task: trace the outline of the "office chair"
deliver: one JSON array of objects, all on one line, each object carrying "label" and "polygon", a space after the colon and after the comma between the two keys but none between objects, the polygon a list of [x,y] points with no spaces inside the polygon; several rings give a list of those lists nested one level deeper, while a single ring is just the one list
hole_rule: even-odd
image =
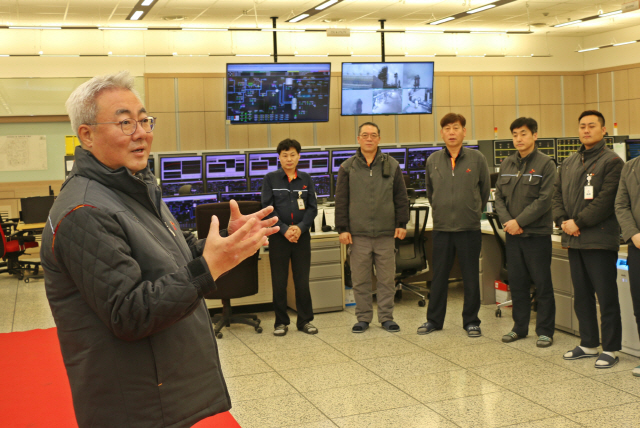
[{"label": "office chair", "polygon": [[[237,266],[227,272],[216,280],[217,289],[205,295],[205,299],[221,299],[223,306],[222,314],[214,314],[214,309],[209,309],[214,327],[215,334],[218,339],[224,337],[221,331],[224,326],[229,327],[231,323],[239,323],[253,326],[257,334],[262,332],[261,322],[255,314],[232,315],[232,309],[230,303],[230,299],[254,295],[258,293],[258,268],[259,250],[254,255],[244,260]],[[217,215],[222,228],[228,224],[230,216],[230,208],[228,202],[209,204],[201,204],[196,207],[196,226],[198,237],[205,238],[209,232],[212,215]],[[244,215],[256,212],[261,209],[261,203],[256,201],[238,201],[240,212]]]},{"label": "office chair", "polygon": [[31,248],[37,248],[38,244],[35,240],[35,236],[29,235],[25,235],[26,231],[17,231],[16,228],[18,224],[17,219],[10,219],[15,221],[4,221],[0,215],[0,233],[1,241],[0,254],[3,261],[0,264],[0,273],[8,273],[12,275],[18,275],[18,280],[24,280],[27,284],[29,281],[29,276],[38,276],[40,269],[41,263],[33,261],[22,261],[18,258],[25,253],[26,249]]},{"label": "office chair", "polygon": [[[500,250],[502,263],[500,270],[500,279],[503,283],[508,284],[508,275],[506,253],[506,236],[498,216],[496,212],[487,212],[486,215],[489,222],[493,230],[496,241]],[[496,317],[501,317],[502,314],[501,307],[512,305],[512,300],[510,300],[505,302],[498,304],[495,313]],[[535,289],[532,285],[531,296],[533,312],[537,312],[537,303],[535,299]]]},{"label": "office chair", "polygon": [[[396,297],[401,298],[403,288],[419,297],[418,305],[423,308],[426,304],[426,296],[420,293],[421,287],[404,282],[406,279],[428,271],[428,264],[426,256],[425,247],[426,240],[424,231],[425,232],[429,211],[429,206],[411,206],[410,210],[416,212],[413,230],[407,230],[407,235],[403,240],[395,239],[396,253],[396,276],[395,280],[396,290]],[[422,210],[425,214],[421,228],[420,225],[420,214]],[[428,289],[426,283],[424,289]]]}]

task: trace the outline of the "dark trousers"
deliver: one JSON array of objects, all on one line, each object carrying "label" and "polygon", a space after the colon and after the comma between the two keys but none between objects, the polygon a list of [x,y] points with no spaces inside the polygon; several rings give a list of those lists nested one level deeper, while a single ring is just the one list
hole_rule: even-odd
[{"label": "dark trousers", "polygon": [[427,316],[427,320],[433,322],[437,329],[442,329],[446,313],[449,275],[457,253],[462,274],[464,288],[463,323],[464,327],[480,324],[478,313],[481,303],[479,277],[479,259],[482,241],[481,230],[473,231],[453,232],[433,231],[433,261],[432,265],[433,273]]},{"label": "dark trousers", "polygon": [[574,309],[579,322],[579,328],[581,339],[581,346],[592,348],[598,347],[600,343],[595,295],[596,293],[600,308],[603,351],[612,352],[619,351],[621,347],[622,328],[617,283],[617,269],[616,265],[618,256],[617,251],[592,249],[570,249],[568,251],[572,282],[574,289]]},{"label": "dark trousers", "polygon": [[307,231],[301,235],[297,243],[290,243],[282,234],[277,233],[269,237],[269,256],[272,282],[274,310],[276,318],[274,326],[290,324],[290,319],[287,313],[287,288],[289,269],[289,260],[291,265],[295,290],[297,317],[296,325],[299,330],[307,323],[314,319],[309,284],[311,252],[310,243],[310,235]]},{"label": "dark trousers", "polygon": [[640,332],[640,250],[631,241],[628,246],[628,258],[627,260],[629,269],[630,287],[635,317],[638,327],[638,332]]},{"label": "dark trousers", "polygon": [[542,335],[553,337],[555,326],[555,301],[551,273],[552,240],[550,235],[542,236],[519,237],[506,234],[506,254],[509,286],[511,291],[513,306],[512,316],[514,321],[513,331],[521,337],[526,337],[528,332],[531,308],[530,288],[533,282],[536,289],[537,309],[536,332],[538,336]]}]

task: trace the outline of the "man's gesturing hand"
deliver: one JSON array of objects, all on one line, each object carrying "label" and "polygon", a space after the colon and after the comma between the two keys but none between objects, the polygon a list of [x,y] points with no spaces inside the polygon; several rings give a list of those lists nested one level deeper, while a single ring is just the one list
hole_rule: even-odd
[{"label": "man's gesturing hand", "polygon": [[234,234],[248,222],[248,220],[253,218],[257,220],[253,225],[253,229],[251,230],[251,234],[255,233],[260,229],[272,227],[264,236],[268,236],[279,231],[279,227],[273,227],[277,223],[278,219],[276,216],[266,220],[261,220],[273,211],[273,206],[269,206],[255,213],[247,215],[241,215],[238,204],[235,200],[230,200],[230,207],[231,215],[227,229],[229,237]]},{"label": "man's gesturing hand", "polygon": [[[219,221],[217,216],[212,216],[212,220],[209,233],[206,241],[203,256],[208,266],[212,276],[215,280],[221,275],[236,266],[245,259],[254,254],[261,246],[266,244],[267,240],[266,236],[270,230],[262,227],[254,227],[261,222],[253,217],[245,221],[243,226],[237,230],[230,236],[226,238],[222,238],[219,233]],[[276,233],[280,227],[274,227]]]}]

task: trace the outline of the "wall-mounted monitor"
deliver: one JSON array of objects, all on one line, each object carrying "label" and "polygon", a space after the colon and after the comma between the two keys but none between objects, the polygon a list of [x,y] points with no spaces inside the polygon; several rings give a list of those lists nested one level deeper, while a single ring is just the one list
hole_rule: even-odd
[{"label": "wall-mounted monitor", "polygon": [[279,155],[275,152],[257,152],[248,154],[249,172],[249,177],[258,177],[263,176],[270,172],[276,171],[280,167],[279,162]]},{"label": "wall-mounted monitor", "polygon": [[431,114],[433,102],[433,86],[434,62],[390,62],[378,63],[342,63],[342,103],[341,114],[345,116],[356,115],[422,114]]},{"label": "wall-mounted monitor", "polygon": [[218,203],[218,194],[206,194],[208,195],[187,196],[167,198],[163,198],[163,200],[166,204],[176,220],[179,222],[181,230],[195,230],[196,228],[195,209],[199,204]]},{"label": "wall-mounted monitor", "polygon": [[149,156],[148,161],[148,166],[151,173],[155,175],[155,159],[151,156]]},{"label": "wall-mounted monitor", "polygon": [[212,179],[245,177],[246,171],[246,158],[244,154],[205,154],[205,177],[208,179]]},{"label": "wall-mounted monitor", "polygon": [[314,183],[317,198],[318,197],[327,198],[331,196],[331,184],[330,175],[326,174],[321,174],[319,175],[311,175],[311,178]]},{"label": "wall-mounted monitor", "polygon": [[228,202],[232,199],[239,201],[261,201],[261,192],[231,192],[227,193],[220,193],[220,202]]},{"label": "wall-mounted monitor", "polygon": [[399,162],[401,170],[405,170],[406,162],[406,157],[407,153],[405,148],[381,148],[381,152],[388,154]]},{"label": "wall-mounted monitor", "polygon": [[340,167],[343,162],[354,155],[356,153],[356,149],[345,150],[341,150],[337,149],[331,151],[331,172],[338,173]]},{"label": "wall-mounted monitor", "polygon": [[325,122],[329,120],[329,103],[331,68],[330,63],[261,63],[259,64],[227,64],[227,119],[233,124],[279,123],[302,122]]},{"label": "wall-mounted monitor", "polygon": [[444,148],[440,146],[432,146],[430,147],[412,147],[407,149],[407,170],[426,170],[426,162],[429,156],[438,151]]},{"label": "wall-mounted monitor", "polygon": [[628,161],[637,157],[640,156],[640,140],[626,140],[627,144],[627,161]]},{"label": "wall-mounted monitor", "polygon": [[329,161],[330,151],[301,151],[297,169],[310,174],[328,174],[329,170]]}]

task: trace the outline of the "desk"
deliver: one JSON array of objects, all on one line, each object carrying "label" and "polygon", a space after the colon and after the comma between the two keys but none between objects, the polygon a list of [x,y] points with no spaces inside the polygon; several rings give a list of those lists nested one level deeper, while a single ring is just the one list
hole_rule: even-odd
[{"label": "desk", "polygon": [[23,223],[19,223],[16,228],[17,232],[18,231],[41,232],[44,228],[46,226],[46,222],[42,222],[44,223],[33,223],[27,224]]}]

